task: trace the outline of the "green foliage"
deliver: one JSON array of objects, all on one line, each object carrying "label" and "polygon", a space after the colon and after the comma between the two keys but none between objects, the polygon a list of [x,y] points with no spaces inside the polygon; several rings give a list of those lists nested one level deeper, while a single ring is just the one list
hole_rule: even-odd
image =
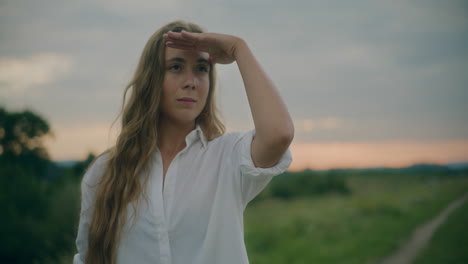
[{"label": "green foliage", "polygon": [[44,136],[51,132],[48,124],[44,119],[30,111],[16,112],[10,113],[1,107],[0,108],[0,159],[6,162],[18,162],[21,164],[27,164],[27,167],[32,168],[39,175],[45,173],[48,165],[48,155],[42,141]]},{"label": "green foliage", "polygon": [[3,215],[0,219],[1,236],[0,243],[0,263],[27,263],[41,255],[43,250],[35,245],[36,241],[41,241],[44,237],[43,226],[48,210],[48,206],[46,196],[46,187],[42,181],[36,176],[33,170],[26,168],[23,164],[11,162],[6,163],[2,160],[0,163],[0,192],[1,196],[0,201],[3,206]]},{"label": "green foliage", "polygon": [[52,263],[65,254],[69,255],[73,250],[79,211],[79,178],[82,173],[81,167],[69,172],[55,165],[49,160],[47,152],[43,144],[43,137],[50,133],[49,126],[45,120],[36,114],[30,111],[11,113],[0,107],[0,204],[2,204],[2,216],[0,220],[0,263]]},{"label": "green foliage", "polygon": [[[84,172],[88,167],[90,164],[96,157],[93,153],[89,153],[87,157],[84,161],[76,163],[71,169],[72,170],[70,173],[75,176],[76,180],[81,180],[81,177]],[[79,178],[76,178],[77,177]]]},{"label": "green foliage", "polygon": [[332,171],[320,172],[315,172],[311,170],[307,170],[300,172],[287,172],[281,175],[274,177],[267,187],[251,202],[257,202],[264,199],[271,198],[275,198],[289,200],[300,197],[311,197],[331,193],[336,193],[344,195],[348,195],[350,191],[346,184],[344,174]]}]

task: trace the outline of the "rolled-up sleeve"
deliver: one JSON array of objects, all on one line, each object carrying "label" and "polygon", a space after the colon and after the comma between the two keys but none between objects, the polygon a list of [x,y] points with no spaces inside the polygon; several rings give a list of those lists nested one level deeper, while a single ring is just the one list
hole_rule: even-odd
[{"label": "rolled-up sleeve", "polygon": [[277,163],[273,166],[268,168],[261,168],[254,165],[251,155],[251,144],[256,130],[254,129],[241,134],[237,143],[240,166],[240,176],[243,206],[245,207],[253,198],[261,192],[272,179],[273,177],[286,171],[289,167],[292,161],[292,157],[290,149],[288,148]]}]

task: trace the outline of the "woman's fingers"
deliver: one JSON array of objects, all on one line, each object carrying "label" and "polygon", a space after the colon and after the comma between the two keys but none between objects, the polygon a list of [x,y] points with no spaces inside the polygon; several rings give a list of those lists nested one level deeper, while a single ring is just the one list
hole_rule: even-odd
[{"label": "woman's fingers", "polygon": [[174,32],[170,31],[165,34],[163,35],[166,36],[168,37],[166,38],[173,39],[183,39],[183,37],[180,32]]},{"label": "woman's fingers", "polygon": [[167,41],[166,44],[166,46],[173,48],[179,49],[192,50],[196,49],[196,46],[192,44],[189,44],[177,42]]},{"label": "woman's fingers", "polygon": [[195,42],[198,42],[200,37],[200,34],[202,33],[196,33],[188,32],[184,30],[182,30],[180,35],[185,39]]},{"label": "woman's fingers", "polygon": [[[205,51],[199,44],[196,37],[191,36],[187,37],[187,36],[191,34],[185,35],[180,34],[182,33],[172,32],[168,32],[168,34],[165,34],[164,37],[166,43],[171,43],[166,45],[173,48],[175,48],[188,49],[193,50],[197,49]],[[187,33],[189,32],[184,32]]]},{"label": "woman's fingers", "polygon": [[182,43],[189,44],[193,44],[193,41],[190,41],[179,37],[175,37],[168,34],[164,34],[163,37],[165,40],[166,41],[170,41],[176,43]]},{"label": "woman's fingers", "polygon": [[232,56],[228,55],[225,50],[227,45],[223,41],[222,35],[218,34],[204,33],[194,33],[183,31],[179,32],[169,32],[163,36],[166,42],[166,46],[168,47],[186,50],[195,50],[207,52],[209,53],[211,58],[210,63],[218,63],[220,62],[226,64],[231,63],[233,60]]},{"label": "woman's fingers", "polygon": [[167,40],[181,41],[186,42],[193,43],[197,43],[199,40],[197,34],[198,33],[191,33],[184,31],[180,32],[169,32],[166,34],[164,34],[164,38]]}]

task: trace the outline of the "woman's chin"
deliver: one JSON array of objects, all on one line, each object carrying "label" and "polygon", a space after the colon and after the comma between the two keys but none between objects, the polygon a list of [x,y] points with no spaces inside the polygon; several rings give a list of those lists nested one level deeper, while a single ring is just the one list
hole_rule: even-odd
[{"label": "woman's chin", "polygon": [[173,121],[176,122],[180,124],[181,125],[190,125],[195,124],[196,118],[196,116],[193,116],[193,118],[191,117],[187,118],[189,117],[178,118]]}]

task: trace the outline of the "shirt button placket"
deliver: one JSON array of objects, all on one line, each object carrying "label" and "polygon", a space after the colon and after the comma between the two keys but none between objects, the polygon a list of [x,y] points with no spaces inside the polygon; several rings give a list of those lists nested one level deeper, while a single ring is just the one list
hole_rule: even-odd
[{"label": "shirt button placket", "polygon": [[170,263],[170,256],[171,252],[170,251],[170,247],[169,243],[168,234],[167,230],[161,230],[158,235],[160,241],[161,249],[161,255],[160,257],[161,263],[168,264]]},{"label": "shirt button placket", "polygon": [[163,193],[164,198],[163,200],[164,208],[166,215],[165,221],[169,221],[170,211],[173,199],[172,198],[174,191],[175,186],[174,186],[176,179],[175,179],[178,175],[178,165],[181,153],[178,153],[172,161],[167,171],[166,177],[166,181]]},{"label": "shirt button placket", "polygon": [[[159,211],[156,223],[156,228],[159,247],[159,255],[160,263],[165,264],[170,264],[171,260],[170,259],[170,247],[168,238],[167,213],[168,215],[167,206],[167,199],[165,199],[166,187],[168,187],[167,182],[163,192],[158,191],[160,197],[157,202],[158,206],[157,211]],[[160,164],[161,167],[160,172],[162,176],[162,162]],[[162,177],[161,178],[161,185],[162,183]],[[169,170],[167,172],[169,175]],[[171,177],[166,177],[169,178]]]},{"label": "shirt button placket", "polygon": [[167,171],[166,177],[166,181],[163,192],[164,199],[163,200],[164,210],[164,214],[162,227],[159,233],[159,239],[161,247],[161,263],[170,264],[171,260],[171,251],[169,237],[168,235],[170,210],[171,206],[173,189],[173,185],[175,180],[174,178],[177,174],[177,168],[178,156],[177,154],[171,163]]}]

